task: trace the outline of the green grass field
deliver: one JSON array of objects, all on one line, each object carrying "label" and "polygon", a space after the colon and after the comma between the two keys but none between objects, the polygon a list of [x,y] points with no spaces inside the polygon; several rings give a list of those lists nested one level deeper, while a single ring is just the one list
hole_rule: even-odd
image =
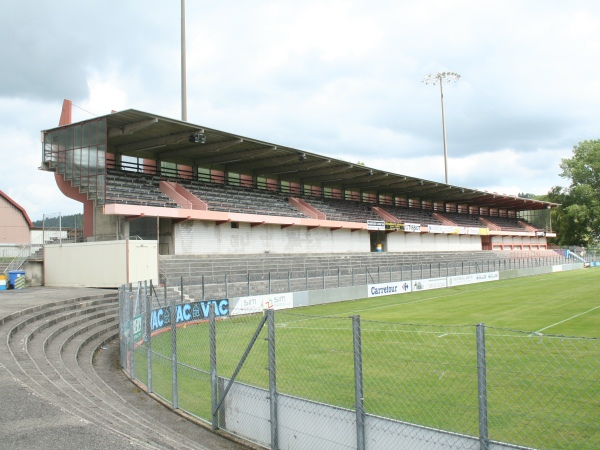
[{"label": "green grass field", "polygon": [[[277,312],[276,321],[278,392],[347,408],[354,406],[352,330],[351,316],[361,316],[365,402],[367,413],[473,436],[478,436],[477,368],[475,324],[485,322],[490,439],[538,448],[562,448],[585,449],[600,448],[600,339],[600,270],[588,269],[414,293],[344,302]],[[199,325],[178,328],[179,394],[180,407],[210,421],[209,349],[207,325]],[[263,315],[233,317],[217,322],[218,373],[224,377],[230,377]],[[153,359],[153,389],[167,399],[171,399],[170,333],[164,333],[153,338],[152,349],[167,357]],[[237,380],[265,388],[268,384],[266,330],[265,326]],[[141,381],[146,382],[145,348],[136,351],[136,374]],[[569,338],[564,336],[578,336],[592,339]]]},{"label": "green grass field", "polygon": [[363,320],[442,325],[462,325],[484,323],[489,326],[549,334],[600,338],[600,269],[591,269],[565,272],[442,289],[316,306],[297,311],[322,316],[343,316],[360,315]]}]

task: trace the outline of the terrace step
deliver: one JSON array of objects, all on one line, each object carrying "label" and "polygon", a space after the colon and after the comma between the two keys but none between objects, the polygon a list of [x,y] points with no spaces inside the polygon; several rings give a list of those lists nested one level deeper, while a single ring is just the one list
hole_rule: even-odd
[{"label": "terrace step", "polygon": [[[8,370],[16,380],[30,389],[38,396],[74,416],[112,433],[129,439],[132,445],[144,448],[176,449],[241,448],[238,444],[222,439],[172,413],[147,396],[141,396],[133,384],[123,376],[117,390],[101,377],[98,372],[108,374],[110,368],[97,366],[94,362],[95,357],[110,367],[118,362],[118,296],[113,293],[86,300],[58,302],[17,312],[0,319],[0,336],[6,348],[0,352],[0,365]],[[200,444],[201,440],[210,442],[210,448]],[[112,358],[107,360],[104,352]]]}]

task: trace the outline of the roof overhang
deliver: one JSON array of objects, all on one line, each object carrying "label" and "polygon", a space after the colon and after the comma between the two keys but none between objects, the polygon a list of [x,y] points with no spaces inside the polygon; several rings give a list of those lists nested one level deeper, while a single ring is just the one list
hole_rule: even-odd
[{"label": "roof overhang", "polygon": [[[435,202],[457,203],[483,207],[528,210],[548,209],[559,206],[555,203],[545,202],[440,183],[372,168],[293,148],[262,141],[202,126],[136,110],[131,109],[92,119],[97,120],[105,119],[107,123],[107,152],[117,155],[173,163],[193,168],[200,167],[231,173],[238,173],[336,189],[353,190],[399,196]],[[201,140],[193,139],[194,133],[203,136]]]}]

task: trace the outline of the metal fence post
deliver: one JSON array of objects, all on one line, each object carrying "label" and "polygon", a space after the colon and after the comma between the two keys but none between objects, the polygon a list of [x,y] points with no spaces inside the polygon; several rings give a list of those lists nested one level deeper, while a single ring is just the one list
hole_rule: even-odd
[{"label": "metal fence post", "polygon": [[[176,308],[176,298],[173,298],[171,306],[170,317],[171,334],[172,378],[172,403],[173,409],[178,409],[178,373],[177,368],[178,364],[177,357],[177,347],[176,324],[177,315]],[[183,294],[183,278],[181,278],[182,290],[182,296]]]},{"label": "metal fence post", "polygon": [[270,294],[272,293],[271,278],[271,271],[269,271],[268,276],[268,294]]},{"label": "metal fence post", "polygon": [[487,393],[486,364],[485,326],[482,322],[476,326],[477,356],[478,380],[478,397],[479,419],[479,432],[480,450],[489,450],[488,429],[488,416]]},{"label": "metal fence post", "polygon": [[352,286],[356,285],[355,284],[354,271],[354,266],[351,267],[352,282]]},{"label": "metal fence post", "polygon": [[273,308],[266,311],[267,316],[268,334],[268,351],[269,389],[270,411],[271,435],[271,450],[278,450],[278,414],[277,405],[276,366],[276,352],[275,329],[275,317]]},{"label": "metal fence post", "polygon": [[228,274],[225,274],[225,298],[229,298],[228,287]]},{"label": "metal fence post", "polygon": [[247,278],[247,295],[250,296],[250,274],[248,271]]},{"label": "metal fence post", "polygon": [[151,319],[152,301],[152,297],[153,287],[152,280],[150,280],[150,291],[149,295],[146,295],[145,310],[145,339],[147,354],[147,383],[148,393],[153,393],[152,382],[152,355],[151,332]]},{"label": "metal fence post", "polygon": [[327,289],[326,288],[325,273],[325,269],[322,269],[322,273],[323,285],[323,290]]},{"label": "metal fence post", "polygon": [[130,283],[130,289],[129,298],[130,302],[129,307],[129,359],[130,377],[132,380],[135,379],[134,363],[135,363],[134,352],[135,354],[134,332],[133,329],[134,307],[134,295],[132,290],[132,286]]},{"label": "metal fence post", "polygon": [[364,397],[363,372],[362,367],[362,353],[361,330],[360,316],[352,316],[353,335],[354,371],[355,396],[356,420],[357,450],[365,450],[365,420]]},{"label": "metal fence post", "polygon": [[338,280],[337,287],[340,288],[340,269],[338,265],[338,275],[337,273],[338,277],[337,275]]},{"label": "metal fence post", "polygon": [[209,329],[210,363],[211,391],[212,422],[212,430],[217,430],[219,426],[218,418],[219,416],[217,408],[218,402],[218,385],[217,362],[216,331],[216,321],[215,304],[214,302],[210,304],[209,317]]},{"label": "metal fence post", "polygon": [[202,275],[201,284],[202,282],[202,300],[205,300],[205,282],[204,275]]}]

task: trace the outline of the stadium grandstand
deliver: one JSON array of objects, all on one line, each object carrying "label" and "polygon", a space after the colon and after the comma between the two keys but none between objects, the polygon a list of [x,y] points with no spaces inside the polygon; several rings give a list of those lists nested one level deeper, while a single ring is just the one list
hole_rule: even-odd
[{"label": "stadium grandstand", "polygon": [[84,204],[83,241],[88,242],[156,242],[157,267],[170,258],[219,258],[288,255],[298,257],[318,254],[335,261],[336,255],[382,253],[399,256],[426,252],[435,262],[436,254],[458,253],[487,253],[495,258],[518,252],[528,258],[549,255],[547,238],[556,236],[551,227],[550,212],[557,204],[440,183],[378,169],[161,116],[131,109],[72,124],[72,103],[65,99],[58,128],[43,130],[43,151],[41,169],[53,172],[58,186],[66,196]]},{"label": "stadium grandstand", "polygon": [[65,101],[59,127],[43,131],[43,169],[54,172],[57,183],[64,194],[84,204],[84,235],[87,242],[138,237],[158,240],[160,255],[202,254],[315,253],[512,250],[547,250],[546,238],[553,236],[548,213],[556,204],[450,185],[371,168],[361,165],[131,109],[71,124],[71,102]]}]

